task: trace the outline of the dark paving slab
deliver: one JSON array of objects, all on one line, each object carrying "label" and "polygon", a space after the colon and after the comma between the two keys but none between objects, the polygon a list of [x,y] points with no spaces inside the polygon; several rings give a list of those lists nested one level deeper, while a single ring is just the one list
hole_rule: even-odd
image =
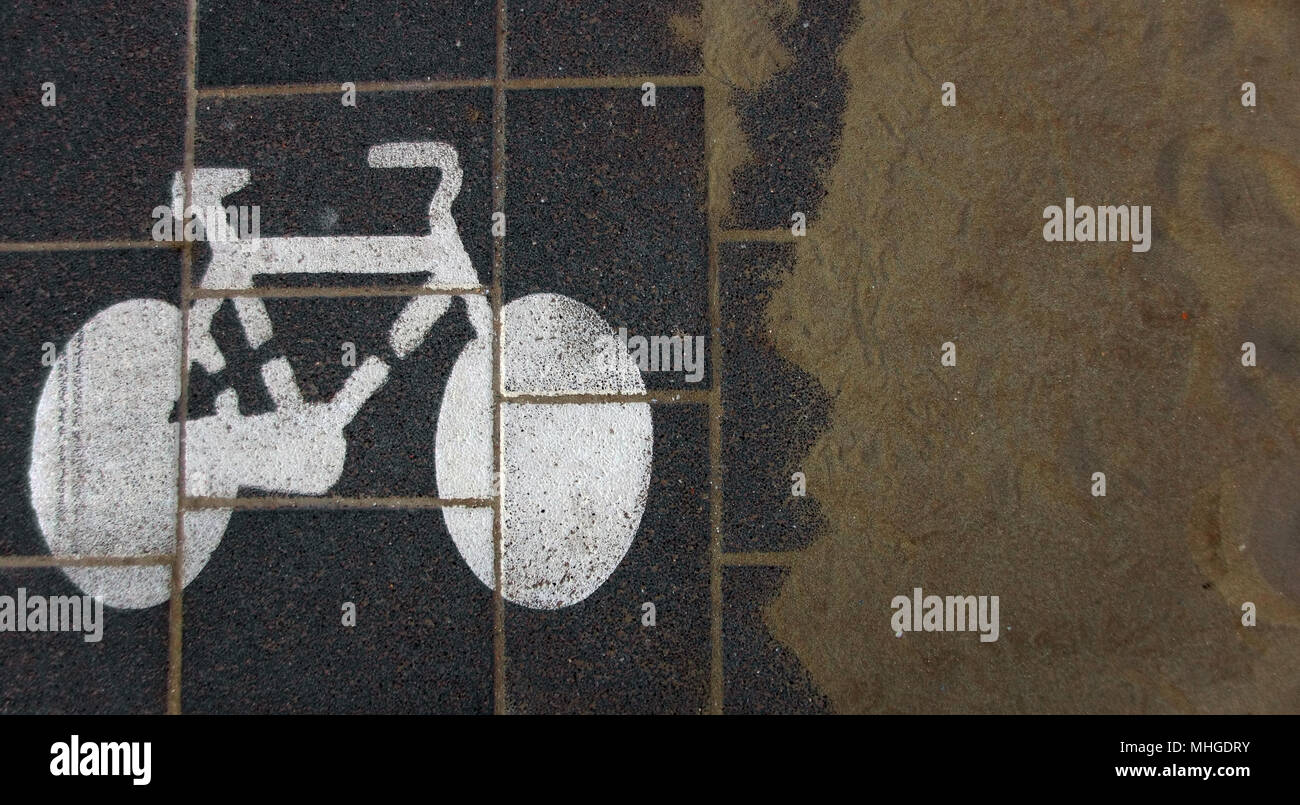
[{"label": "dark paving slab", "polygon": [[[773,243],[725,243],[718,247],[725,364],[722,383],[723,407],[723,548],[728,551],[769,551],[801,549],[811,542],[822,525],[815,482],[817,477],[803,462],[813,442],[827,426],[831,400],[816,380],[777,353],[764,314],[773,289],[794,269],[794,245]],[[805,497],[792,495],[792,475],[797,471],[814,477]]]},{"label": "dark paving slab", "polygon": [[506,303],[537,291],[564,294],[593,308],[614,328],[626,328],[629,336],[703,336],[706,356],[702,370],[642,372],[647,388],[708,388],[711,378],[708,360],[708,269],[702,90],[660,87],[656,107],[642,107],[639,89],[511,92],[507,104],[507,228],[504,281]]},{"label": "dark paving slab", "polygon": [[736,91],[732,96],[752,158],[733,174],[731,209],[725,225],[738,228],[790,227],[792,212],[803,211],[809,222],[814,221],[816,209],[826,194],[823,178],[835,160],[845,104],[846,79],[836,55],[855,18],[851,0],[833,0],[800,8],[800,13],[779,31],[779,38],[790,58],[788,65],[755,91]]},{"label": "dark paving slab", "polygon": [[684,19],[698,14],[699,3],[692,0],[670,0],[664,3],[645,0],[611,3],[594,0],[531,0],[507,4],[509,32],[507,41],[511,77],[567,77],[576,76],[697,74],[700,68],[699,46],[684,41],[675,34],[670,21],[675,17]]},{"label": "dark paving slab", "polygon": [[[338,95],[322,95],[204,100],[199,106],[195,165],[200,168],[247,168],[252,182],[224,198],[225,205],[259,205],[261,237],[344,235],[429,235],[428,206],[442,178],[437,168],[370,168],[366,162],[369,147],[390,142],[444,141],[456,148],[464,177],[451,211],[464,247],[484,284],[490,274],[492,95],[490,90],[359,93],[357,108],[343,106]],[[316,275],[308,284],[378,284],[383,279],[353,275],[344,280]],[[195,283],[208,263],[209,248],[204,243],[196,254]],[[387,281],[413,285],[423,284],[426,276],[406,274]],[[263,277],[260,285],[293,284],[287,277]]]},{"label": "dark paving slab", "polygon": [[[0,176],[0,240],[148,239],[153,220],[149,217],[172,173],[182,165],[185,117],[184,45],[185,7],[183,3],[120,5],[79,13],[44,3],[19,0],[0,6],[0,26],[5,41],[0,49]],[[42,106],[42,83],[55,83],[57,106]]]},{"label": "dark paving slab", "polygon": [[776,567],[730,567],[723,570],[723,636],[724,714],[804,714],[829,712],[829,702],[815,687],[796,655],[773,638],[764,622],[763,611],[784,584],[789,570]]},{"label": "dark paving slab", "polygon": [[491,0],[458,0],[433,4],[416,0],[347,1],[324,4],[282,0],[273,3],[254,0],[205,0],[199,3],[197,74],[200,86],[299,82],[404,80],[493,77],[495,61],[495,3]]},{"label": "dark paving slab", "polygon": [[[507,697],[511,713],[650,713],[700,713],[707,707],[710,656],[709,623],[708,409],[704,406],[653,406],[655,436],[654,459],[646,509],[639,532],[617,570],[589,598],[559,610],[536,610],[506,604]],[[655,603],[656,626],[642,626],[642,603]]]},{"label": "dark paving slab", "polygon": [[[159,714],[165,710],[168,664],[168,608],[166,604],[139,610],[102,609],[101,639],[87,643],[85,631],[0,632],[0,714]],[[17,599],[19,587],[30,597],[81,596],[80,591],[56,568],[0,570],[0,595]],[[167,576],[171,568],[159,567],[152,571]]]},{"label": "dark paving slab", "polygon": [[10,504],[0,509],[0,554],[39,555],[48,553],[31,504],[28,477],[36,409],[50,368],[42,364],[42,344],[50,342],[62,356],[68,341],[93,315],[117,303],[133,298],[156,299],[178,304],[181,262],[179,251],[149,249],[116,251],[0,254],[0,313],[6,323],[6,335],[0,348],[7,374],[6,382],[0,385],[0,492]]},{"label": "dark paving slab", "polygon": [[[491,713],[492,707],[492,596],[460,558],[437,511],[396,512],[284,511],[235,513],[220,545],[185,593],[183,710],[190,713],[343,712]],[[356,626],[343,626],[342,604],[350,601],[356,604]]]}]

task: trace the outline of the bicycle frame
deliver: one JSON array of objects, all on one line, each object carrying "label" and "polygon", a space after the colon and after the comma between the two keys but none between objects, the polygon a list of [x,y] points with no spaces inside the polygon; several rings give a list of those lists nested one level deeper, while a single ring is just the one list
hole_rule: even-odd
[{"label": "bicycle frame", "polygon": [[[358,275],[428,273],[423,287],[439,293],[413,297],[389,329],[389,342],[394,354],[403,359],[424,340],[435,323],[446,313],[455,294],[466,300],[477,339],[490,339],[490,311],[449,209],[461,186],[462,173],[456,151],[445,142],[387,143],[369,148],[370,167],[438,167],[443,175],[429,205],[430,234],[423,236],[338,236],[211,240],[212,256],[198,287],[209,291],[251,290],[258,275],[321,273]],[[292,494],[324,494],[340,477],[347,446],[341,431],[387,379],[390,366],[373,355],[356,368],[333,399],[324,403],[305,403],[288,361],[281,357],[263,364],[262,376],[276,409],[269,413],[248,417],[240,415],[233,389],[218,395],[216,415],[188,421],[187,493],[196,496],[232,496],[239,485]],[[211,321],[224,299],[207,297],[196,300],[190,312],[189,357],[209,372],[221,371],[226,362],[210,332]],[[242,169],[195,169],[192,186],[193,205],[217,204],[250,181],[250,172]],[[257,349],[273,336],[272,324],[263,301],[258,297],[234,296],[233,303],[250,348]],[[173,182],[173,210],[183,207],[184,173],[176,173]],[[214,449],[234,441],[240,450]]]}]

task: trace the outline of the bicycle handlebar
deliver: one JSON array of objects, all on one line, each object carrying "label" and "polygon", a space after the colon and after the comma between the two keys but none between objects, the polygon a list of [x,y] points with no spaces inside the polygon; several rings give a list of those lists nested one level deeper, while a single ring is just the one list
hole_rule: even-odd
[{"label": "bicycle handlebar", "polygon": [[429,206],[429,219],[431,228],[444,219],[450,220],[450,209],[461,188],[463,174],[455,148],[446,142],[436,141],[417,142],[394,142],[371,146],[367,155],[368,165],[373,168],[415,168],[438,167],[443,175]]}]

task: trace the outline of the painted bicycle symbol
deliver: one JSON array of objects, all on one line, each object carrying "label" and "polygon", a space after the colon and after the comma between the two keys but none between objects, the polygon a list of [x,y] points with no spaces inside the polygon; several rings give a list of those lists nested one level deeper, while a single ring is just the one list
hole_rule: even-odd
[{"label": "painted bicycle symbol", "polygon": [[[502,594],[508,601],[534,608],[560,608],[584,600],[616,570],[636,536],[647,499],[654,432],[648,403],[611,401],[608,395],[645,393],[636,363],[597,359],[612,329],[594,310],[568,297],[542,293],[519,298],[502,308],[500,480],[494,474],[493,312],[450,215],[463,178],[457,151],[444,142],[400,142],[372,146],[366,155],[370,168],[438,168],[441,176],[428,208],[428,236],[343,236],[266,238],[257,243],[212,239],[211,258],[197,287],[224,291],[254,288],[255,277],[280,274],[428,274],[428,294],[412,297],[388,330],[388,345],[398,362],[414,352],[456,298],[463,300],[475,337],[463,347],[448,378],[431,436],[412,432],[413,449],[433,449],[438,498],[486,504],[444,507],[443,519],[459,553],[482,583],[494,586],[494,499],[501,506]],[[177,525],[179,426],[171,417],[180,393],[182,311],[162,300],[134,299],[108,307],[87,320],[63,347],[47,378],[38,403],[29,474],[32,504],[49,551],[58,556],[170,554]],[[305,401],[287,358],[271,358],[259,370],[275,409],[243,416],[233,387],[218,393],[213,414],[186,420],[184,493],[191,498],[235,499],[241,488],[286,495],[325,496],[342,475],[348,447],[345,429],[394,369],[379,356],[363,360],[329,401]],[[108,606],[142,609],[168,599],[171,583],[156,567],[118,567],[64,567],[64,572],[85,594],[102,596]],[[184,511],[183,583],[187,585],[201,572],[226,531],[232,508],[197,508]],[[211,374],[227,362],[209,330],[223,298],[195,299],[188,317],[188,358]],[[192,205],[216,204],[251,181],[246,169],[199,168],[192,177]],[[271,339],[274,328],[261,297],[231,296],[242,332],[254,350]],[[510,401],[510,395],[601,394],[591,402]],[[183,205],[184,176],[175,174],[173,210]]]}]

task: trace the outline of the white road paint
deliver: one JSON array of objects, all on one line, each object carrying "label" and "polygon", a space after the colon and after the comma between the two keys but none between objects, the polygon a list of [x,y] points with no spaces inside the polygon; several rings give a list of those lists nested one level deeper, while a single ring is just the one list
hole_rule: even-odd
[{"label": "white road paint", "polygon": [[[462,294],[475,333],[452,369],[433,433],[437,491],[443,498],[502,500],[502,594],[522,606],[551,609],[579,603],[605,582],[621,562],[636,535],[646,503],[653,449],[652,413],[646,403],[503,404],[501,415],[501,489],[493,481],[492,309],[485,295]],[[134,299],[99,312],[74,335],[53,365],[38,403],[29,477],[32,503],[51,554],[125,556],[174,552],[177,493],[178,426],[167,421],[179,393],[180,311],[165,302]],[[325,495],[342,475],[347,451],[345,428],[388,378],[389,366],[372,356],[355,369],[333,400],[305,402],[286,358],[269,360],[260,373],[276,408],[269,413],[241,416],[233,388],[217,395],[214,414],[186,422],[186,494],[227,499],[243,488],[298,495]],[[422,237],[265,238],[254,251],[216,242],[201,288],[250,288],[256,275],[268,273],[429,273],[429,287],[469,289],[479,284],[449,212],[462,178],[455,150],[444,143],[392,143],[369,150],[371,167],[440,167],[443,176],[429,207],[431,235]],[[603,350],[613,331],[595,311],[562,295],[536,294],[514,301],[503,309],[503,387],[517,394],[644,394],[644,383],[629,355],[613,362]],[[109,607],[138,608],[160,604],[170,596],[170,573],[158,567],[65,568],[83,593],[102,596]],[[444,518],[458,551],[481,582],[493,587],[493,508],[481,506],[445,508]],[[183,583],[197,577],[217,546],[232,514],[228,508],[186,512]],[[414,297],[389,329],[390,345],[400,359],[417,347],[451,305],[450,294]],[[190,357],[212,373],[226,364],[208,329],[221,300],[196,300],[190,314]],[[195,173],[195,199],[213,203],[249,181],[247,170],[201,169]],[[235,308],[251,347],[271,339],[272,323],[260,298],[240,298]],[[417,446],[429,436],[413,433]]]},{"label": "white road paint", "polygon": [[454,232],[455,226],[450,214],[451,205],[461,190],[463,174],[458,155],[453,146],[444,142],[396,142],[373,146],[367,151],[368,166],[378,168],[420,168],[437,167],[442,174],[439,186],[429,204],[429,217],[431,232],[449,225]]},{"label": "white road paint", "polygon": [[[478,286],[478,280],[466,258],[461,260],[463,252],[456,229],[439,229],[438,236],[357,236],[351,235],[304,237],[262,238],[258,241],[214,241],[210,244],[217,254],[209,271],[216,271],[206,279],[203,286],[224,289],[252,288],[252,277],[260,275],[296,274],[350,274],[365,275],[433,272],[435,276],[426,286],[432,288],[464,288]],[[256,242],[257,248],[247,248]]]},{"label": "white road paint", "polygon": [[504,454],[503,597],[530,608],[551,609],[572,605],[585,599],[609,578],[628,551],[639,528],[649,486],[653,441],[651,411],[646,403],[553,404],[506,404],[503,409]]},{"label": "white road paint", "polygon": [[[29,479],[32,504],[50,553],[61,556],[91,555],[124,556],[173,553],[177,497],[177,424],[167,422],[179,392],[180,312],[168,303],[152,300],[131,300],[99,312],[71,338],[52,367],[37,406]],[[170,596],[170,571],[154,567],[68,567],[63,571],[85,594],[102,596],[109,607],[138,608],[162,603]],[[187,522],[187,536],[195,555],[186,563],[185,582],[192,580],[206,559],[201,547],[218,542],[231,512],[213,509]]]},{"label": "white road paint", "polygon": [[215,415],[187,421],[186,462],[186,493],[192,496],[234,497],[240,486],[285,494],[324,495],[342,476],[348,446],[343,430],[367,399],[385,382],[389,370],[378,358],[370,357],[349,378],[330,402],[306,403],[301,398],[287,360],[279,357],[262,366],[263,379],[277,407],[271,412],[248,416],[240,415],[235,391],[227,389],[217,396]]},{"label": "white road paint", "polygon": [[494,517],[494,509],[483,507],[450,507],[443,510],[443,517],[459,553],[479,581],[490,589],[494,588],[494,549],[492,536]]},{"label": "white road paint", "polygon": [[[502,593],[507,600],[530,608],[553,609],[580,603],[606,581],[621,561],[636,535],[646,503],[653,448],[652,418],[648,403],[504,404],[502,407],[503,524]],[[630,357],[615,367],[588,348],[612,331],[596,312],[570,298],[553,294],[533,294],[510,303],[504,310],[504,370],[511,391],[525,394],[644,393],[644,383]],[[491,489],[491,433],[490,354],[467,349],[452,372],[439,416],[436,461],[440,497],[461,497],[465,491],[478,495]],[[459,550],[483,584],[494,587],[492,519],[480,510],[445,510],[445,521]]]},{"label": "white road paint", "polygon": [[424,341],[433,325],[449,309],[452,297],[448,295],[431,295],[414,298],[404,309],[390,329],[389,346],[399,358],[404,358]]},{"label": "white road paint", "polygon": [[505,345],[503,368],[504,389],[509,394],[557,395],[579,393],[628,394],[644,393],[645,387],[637,365],[630,360],[612,362],[606,350],[613,336],[611,328],[594,310],[570,298],[553,294],[535,294],[508,305],[503,314],[503,334]]},{"label": "white road paint", "polygon": [[[435,466],[438,496],[451,499],[494,497],[492,440],[493,414],[491,329],[492,311],[486,298],[481,296],[465,296],[468,314],[478,336],[465,346],[452,369],[437,416],[435,443]],[[481,550],[481,546],[470,544],[481,535],[477,532],[462,543],[462,537],[467,533],[453,528],[452,535],[464,556]],[[487,556],[491,557],[491,524],[489,519]],[[486,575],[479,576],[489,584],[492,574],[490,563]]]}]

